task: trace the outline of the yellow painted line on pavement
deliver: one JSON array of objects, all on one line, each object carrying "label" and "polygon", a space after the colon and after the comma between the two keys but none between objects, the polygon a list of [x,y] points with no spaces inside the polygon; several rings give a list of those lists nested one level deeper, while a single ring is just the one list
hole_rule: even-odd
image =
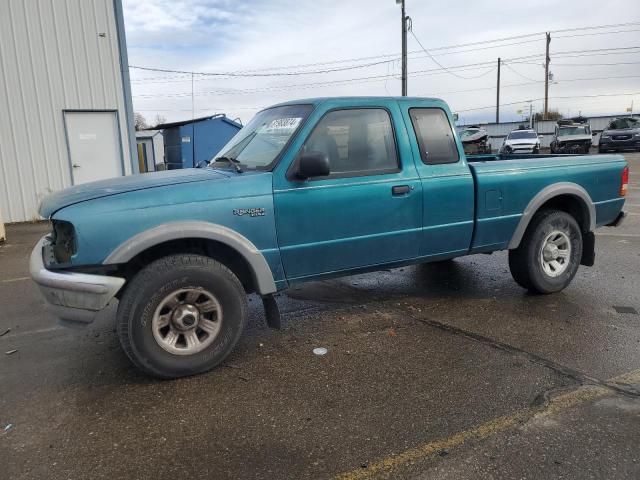
[{"label": "yellow painted line on pavement", "polygon": [[640,384],[640,370],[636,370],[611,378],[610,382],[616,383],[633,385],[634,384]]},{"label": "yellow painted line on pavement", "polygon": [[31,278],[29,277],[20,277],[18,278],[8,279],[4,280],[0,280],[0,283],[11,283],[28,280]]},{"label": "yellow painted line on pavement", "polygon": [[[444,450],[448,451],[472,440],[481,440],[516,426],[535,416],[542,417],[553,415],[580,404],[603,397],[611,393],[611,389],[601,386],[585,386],[573,391],[555,396],[546,407],[534,407],[521,410],[509,415],[490,420],[480,425],[458,433],[446,438],[426,443],[392,456],[386,457],[369,464],[367,467],[340,474],[334,477],[338,480],[357,480],[373,478],[382,474],[387,474],[399,467],[435,455],[439,452]],[[635,370],[610,379],[609,382],[620,383],[640,383],[640,370]]]},{"label": "yellow painted line on pavement", "polygon": [[640,237],[640,234],[629,234],[609,233],[604,233],[596,232],[596,236],[609,237],[617,237],[632,238],[636,238]]}]

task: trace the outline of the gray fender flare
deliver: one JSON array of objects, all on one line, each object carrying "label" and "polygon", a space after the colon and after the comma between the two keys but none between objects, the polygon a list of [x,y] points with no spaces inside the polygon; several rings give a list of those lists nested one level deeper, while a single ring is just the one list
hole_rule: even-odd
[{"label": "gray fender flare", "polygon": [[161,225],[142,232],[129,239],[120,245],[104,260],[103,264],[121,264],[127,262],[140,253],[158,244],[173,240],[191,238],[209,239],[223,243],[237,251],[246,261],[252,272],[257,292],[263,296],[277,291],[272,272],[263,255],[251,241],[237,232],[221,225],[206,222],[192,221],[186,222],[174,222]]},{"label": "gray fender flare", "polygon": [[569,182],[560,182],[546,187],[537,194],[529,203],[525,209],[508,245],[508,249],[514,249],[518,247],[529,224],[534,215],[544,203],[555,197],[562,195],[571,195],[581,201],[588,223],[588,231],[591,232],[595,230],[596,224],[596,211],[594,203],[588,193],[584,188],[577,184]]}]

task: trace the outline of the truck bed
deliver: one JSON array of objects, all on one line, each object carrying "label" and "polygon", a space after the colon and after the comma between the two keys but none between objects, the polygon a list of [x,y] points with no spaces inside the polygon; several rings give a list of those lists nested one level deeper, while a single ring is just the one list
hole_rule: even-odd
[{"label": "truck bed", "polygon": [[623,156],[616,155],[497,155],[476,155],[468,157],[469,166],[475,181],[475,215],[476,225],[471,248],[471,252],[479,252],[506,249],[510,239],[529,203],[535,195],[551,184],[562,182],[577,184],[589,192],[596,209],[596,225],[605,225],[614,220],[625,200],[618,195],[622,170],[626,164]]}]

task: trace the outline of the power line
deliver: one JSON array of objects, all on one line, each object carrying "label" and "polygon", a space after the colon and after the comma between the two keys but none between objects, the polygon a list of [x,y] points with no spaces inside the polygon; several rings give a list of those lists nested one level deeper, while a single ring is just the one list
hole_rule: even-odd
[{"label": "power line", "polygon": [[537,80],[535,80],[529,77],[522,74],[517,71],[507,63],[505,62],[501,63],[505,66],[510,70],[515,73],[519,76],[527,80],[537,82]]},{"label": "power line", "polygon": [[[357,77],[348,79],[330,80],[300,84],[286,85],[276,85],[271,87],[267,87],[244,90],[254,92],[267,91],[271,89],[278,89],[305,86],[314,86],[326,84],[337,84],[347,82],[362,80],[376,79],[391,78],[397,76],[394,74],[388,74],[384,75],[377,75],[362,77]],[[463,71],[470,70],[476,70],[493,64],[493,62],[478,62],[480,63],[466,64],[449,67],[449,69],[454,69]],[[409,73],[413,76],[422,76],[427,74],[431,74],[435,75],[443,73],[440,68],[432,68],[434,69],[418,70]],[[186,92],[185,93],[177,94],[174,93],[170,95],[190,95],[190,93]],[[229,88],[222,90],[216,90],[220,92],[229,92]],[[238,91],[238,89],[232,89],[232,91]],[[157,94],[149,94],[153,96]],[[161,96],[165,94],[158,94]]]},{"label": "power line", "polygon": [[383,61],[373,62],[365,64],[354,65],[332,69],[309,71],[283,72],[277,73],[251,73],[229,72],[201,72],[178,70],[164,68],[148,67],[129,65],[129,69],[134,69],[146,71],[173,73],[207,76],[224,77],[263,77],[286,76],[293,76],[311,74],[322,74],[350,70],[388,63],[395,60],[385,60]]},{"label": "power line", "polygon": [[[555,68],[559,66],[564,67],[575,67],[598,66],[608,66],[631,65],[636,65],[640,64],[640,62],[623,62],[601,63],[578,63],[580,64],[572,63],[567,64],[559,63],[554,62],[553,64]],[[519,64],[534,65],[539,66],[539,63],[529,62],[510,62],[513,63]]]},{"label": "power line", "polygon": [[[195,96],[237,95],[244,94],[260,93],[273,91],[316,88],[341,84],[353,84],[366,83],[374,81],[380,81],[397,76],[392,74],[363,77],[358,77],[351,79],[332,81],[282,85],[270,87],[251,89],[226,89],[196,92]],[[592,77],[565,79],[559,81],[559,83],[565,83],[581,81],[613,80],[617,79],[636,78],[640,78],[640,75],[621,75],[623,76]],[[189,91],[179,93],[163,93],[143,95],[137,95],[133,98],[145,99],[164,98],[186,98],[192,95]],[[465,93],[488,90],[492,90],[496,87],[493,86],[489,87],[482,87],[462,90],[439,92],[429,92],[428,95],[436,95],[460,93]],[[532,81],[524,83],[502,85],[501,88],[521,87],[536,84],[544,83],[544,80],[538,80],[528,79]],[[410,77],[417,77],[423,75],[410,75]]]},{"label": "power line", "polygon": [[554,39],[571,38],[590,36],[603,35],[619,34],[636,32],[640,31],[640,29],[632,29],[630,30],[624,30],[609,32],[598,32],[578,34],[566,35],[555,36]]},{"label": "power line", "polygon": [[448,73],[456,77],[463,79],[475,79],[483,76],[488,74],[495,70],[495,68],[491,68],[483,73],[476,76],[468,77],[460,75],[450,70],[446,67],[437,61],[431,54],[422,44],[418,38],[415,34],[412,29],[408,30],[422,49],[429,57],[433,62]]},{"label": "power line", "polygon": [[563,29],[553,30],[549,33],[562,33],[566,32],[579,31],[600,29],[613,28],[631,26],[636,26],[640,25],[640,22],[628,22],[626,23],[611,24],[605,25],[600,25],[583,27],[579,27]]},{"label": "power line", "polygon": [[[269,87],[250,89],[220,89],[211,91],[199,92],[199,94],[206,93],[232,94],[237,92],[246,93],[257,93],[266,91],[297,88],[302,87],[312,87],[355,82],[363,80],[379,80],[387,78],[394,78],[398,74],[383,74],[370,76],[336,80],[331,80],[298,84],[277,85]],[[165,93],[136,95],[135,98],[176,97],[186,97],[192,95],[189,91],[188,92],[175,93],[163,94]],[[409,72],[410,76],[415,77],[427,75],[436,75],[445,73],[438,67],[433,69],[421,70]],[[451,67],[449,68],[463,71],[468,70],[477,70],[490,62],[483,62],[476,64],[470,64]]]},{"label": "power line", "polygon": [[[601,94],[591,95],[569,96],[564,96],[548,97],[551,99],[565,99],[588,98],[598,98],[602,97],[623,96],[631,96],[640,95],[640,92],[634,92],[632,93]],[[538,98],[521,100],[514,102],[506,103],[502,103],[501,106],[508,106],[520,104],[531,101],[539,101],[544,100],[543,96],[542,98]],[[492,106],[469,108],[471,109],[455,110],[453,111],[460,112],[476,111],[479,110],[494,109],[496,105],[490,105]]]},{"label": "power line", "polygon": [[[162,68],[136,66],[130,65],[129,68],[155,72],[174,73],[185,75],[194,75],[220,77],[263,77],[294,76],[307,74],[328,73],[357,69],[391,62],[391,60],[390,60],[350,66],[334,69],[311,71],[289,72],[254,74],[246,74],[231,72],[194,72]],[[632,47],[615,47],[600,49],[576,50],[558,52],[554,53],[554,58],[569,58],[578,56],[593,55],[606,55],[636,53],[640,52],[631,52],[628,50],[639,50],[640,46],[634,46]],[[477,76],[471,77],[461,76],[451,72],[452,67],[446,67],[433,58],[433,55],[427,50],[421,44],[413,31],[410,31],[425,53],[443,70],[454,75],[464,79],[471,79],[478,78],[492,72],[495,68],[490,69]],[[522,60],[536,58],[544,55],[541,54],[533,54],[529,55],[505,60],[507,61]],[[625,52],[617,52],[621,50]]]}]

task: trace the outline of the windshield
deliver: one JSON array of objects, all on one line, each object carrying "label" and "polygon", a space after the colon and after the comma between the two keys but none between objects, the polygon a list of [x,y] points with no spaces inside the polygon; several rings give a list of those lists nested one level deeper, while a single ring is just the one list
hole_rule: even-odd
[{"label": "windshield", "polygon": [[467,129],[460,132],[461,139],[462,138],[473,135],[480,132],[480,130],[478,129]]},{"label": "windshield", "polygon": [[312,109],[311,105],[286,105],[288,106],[274,107],[261,111],[228,142],[212,160],[221,157],[232,159],[249,168],[265,168],[275,160],[289,140],[297,130]]},{"label": "windshield", "polygon": [[638,128],[638,123],[637,119],[629,118],[620,118],[622,119],[617,119],[611,122],[608,127],[610,129],[625,129]]},{"label": "windshield", "polygon": [[583,135],[590,134],[587,126],[573,126],[569,127],[561,127],[558,134],[559,136],[574,135]]},{"label": "windshield", "polygon": [[537,134],[535,132],[525,131],[514,131],[509,134],[508,138],[511,139],[532,139],[537,138]]}]

